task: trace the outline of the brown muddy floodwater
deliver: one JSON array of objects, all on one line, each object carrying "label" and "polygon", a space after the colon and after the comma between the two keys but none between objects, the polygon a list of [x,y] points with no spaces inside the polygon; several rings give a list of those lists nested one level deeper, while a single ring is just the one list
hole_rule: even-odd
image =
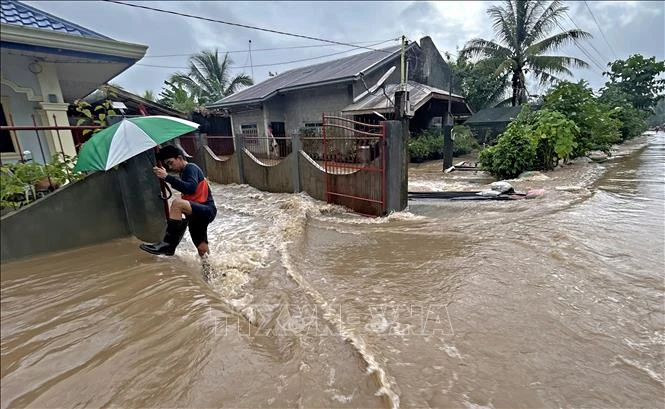
[{"label": "brown muddy floodwater", "polygon": [[[132,239],[1,265],[1,407],[244,408],[326,407],[555,408],[662,408],[665,403],[665,301],[664,268],[665,134],[650,134],[644,146],[619,159],[553,172],[548,181],[516,182],[516,186],[546,186],[545,198],[512,202],[424,200],[410,203],[409,211],[381,219],[359,217],[301,195],[271,194],[236,185],[214,187],[219,213],[210,233],[215,275],[206,284],[189,238],[172,259],[143,254]],[[446,190],[450,185],[479,186],[469,174],[444,176],[415,169],[410,180],[412,189]],[[584,188],[560,191],[556,187],[581,184]]]}]

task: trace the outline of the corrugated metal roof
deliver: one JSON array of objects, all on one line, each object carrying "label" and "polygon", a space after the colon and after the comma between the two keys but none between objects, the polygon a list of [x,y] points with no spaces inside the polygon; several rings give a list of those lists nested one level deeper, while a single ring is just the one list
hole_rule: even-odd
[{"label": "corrugated metal roof", "polygon": [[83,37],[102,39],[110,39],[110,38],[83,27],[20,2],[16,1],[7,1],[3,0],[0,4],[0,23],[15,25],[53,31],[60,32]]},{"label": "corrugated metal roof", "polygon": [[[412,81],[408,81],[407,85],[407,89],[409,93],[409,100],[414,110],[417,110],[433,96],[438,96],[447,99],[450,94],[446,91],[419,83]],[[373,95],[369,95],[359,101],[344,108],[341,112],[364,112],[394,110],[392,104],[380,90]],[[393,103],[395,99],[395,92],[398,91],[399,84],[385,84],[385,92],[389,97]],[[463,96],[452,94],[453,98],[463,100]]]},{"label": "corrugated metal roof", "polygon": [[364,71],[383,60],[392,56],[400,50],[400,46],[394,46],[375,51],[371,51],[331,61],[290,70],[233,94],[207,106],[210,107],[222,107],[239,103],[260,101],[279,91],[295,87],[319,84],[356,76],[359,72]]},{"label": "corrugated metal roof", "polygon": [[471,116],[465,123],[465,125],[503,123],[510,122],[515,119],[520,112],[522,108],[521,106],[517,106],[513,107],[509,107],[487,108],[479,111]]}]

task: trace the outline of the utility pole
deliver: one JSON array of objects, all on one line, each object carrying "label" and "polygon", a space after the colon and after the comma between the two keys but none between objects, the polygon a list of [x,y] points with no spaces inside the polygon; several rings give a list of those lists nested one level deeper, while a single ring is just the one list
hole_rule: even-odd
[{"label": "utility pole", "polygon": [[406,80],[406,60],[405,56],[407,40],[405,36],[402,36],[401,49],[401,59],[400,64],[401,72],[399,89],[395,93],[395,119],[401,121],[408,120],[406,113],[406,105],[408,102],[408,96]]},{"label": "utility pole", "polygon": [[252,79],[254,79],[253,64],[252,60],[251,49],[252,42],[253,41],[249,40],[249,55],[250,67],[251,71]]},{"label": "utility pole", "polygon": [[448,61],[449,75],[449,93],[448,104],[445,121],[443,128],[444,135],[443,158],[443,171],[453,166],[453,147],[452,130],[454,123],[451,110],[452,90],[453,79],[450,55],[451,54],[445,53]]}]

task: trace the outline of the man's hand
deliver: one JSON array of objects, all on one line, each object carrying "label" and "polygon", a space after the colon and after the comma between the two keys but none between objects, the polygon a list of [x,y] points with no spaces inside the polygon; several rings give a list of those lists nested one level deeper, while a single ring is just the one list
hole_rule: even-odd
[{"label": "man's hand", "polygon": [[167,171],[163,167],[159,167],[155,166],[154,168],[153,166],[153,173],[160,179],[165,179],[167,175]]}]

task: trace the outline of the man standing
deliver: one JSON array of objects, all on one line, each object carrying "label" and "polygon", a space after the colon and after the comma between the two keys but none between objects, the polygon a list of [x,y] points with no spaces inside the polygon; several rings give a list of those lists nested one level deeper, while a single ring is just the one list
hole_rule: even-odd
[{"label": "man standing", "polygon": [[278,159],[279,159],[279,147],[277,142],[273,134],[273,130],[272,125],[268,125],[267,130],[267,134],[269,146],[270,154],[269,153],[269,158],[273,158],[274,157]]},{"label": "man standing", "polygon": [[166,234],[161,242],[140,245],[141,249],[152,254],[172,256],[181,240],[188,225],[191,238],[201,257],[209,253],[207,233],[207,226],[216,218],[217,211],[211,191],[202,170],[195,163],[189,163],[185,160],[183,152],[177,146],[167,145],[159,151],[158,157],[168,169],[179,174],[179,177],[168,175],[166,169],[162,167],[154,167],[153,171],[156,176],[168,183],[175,189],[182,193],[181,198],[173,201],[170,207]]}]

